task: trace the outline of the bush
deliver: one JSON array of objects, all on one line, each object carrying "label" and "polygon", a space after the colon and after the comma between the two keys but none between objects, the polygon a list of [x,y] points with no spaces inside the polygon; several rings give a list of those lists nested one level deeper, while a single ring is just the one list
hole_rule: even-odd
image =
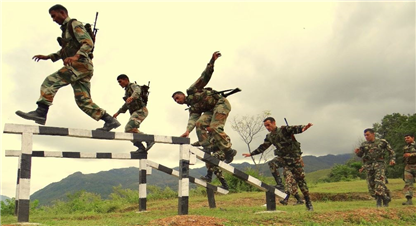
[{"label": "bush", "polygon": [[6,199],[5,201],[1,201],[1,215],[14,215],[15,207],[15,198],[11,198],[13,199]]}]

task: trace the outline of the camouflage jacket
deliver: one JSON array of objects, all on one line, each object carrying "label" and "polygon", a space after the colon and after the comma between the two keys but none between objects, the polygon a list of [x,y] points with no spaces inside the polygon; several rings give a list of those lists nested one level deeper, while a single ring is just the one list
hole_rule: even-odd
[{"label": "camouflage jacket", "polygon": [[294,126],[286,126],[278,127],[273,131],[268,134],[265,139],[263,144],[262,144],[256,149],[252,153],[252,155],[256,155],[262,153],[272,145],[276,146],[275,154],[285,160],[286,163],[291,163],[295,160],[300,158],[302,153],[300,147],[300,143],[295,139],[294,134],[302,133],[302,129],[306,126],[304,125],[298,125]]},{"label": "camouflage jacket", "polygon": [[377,162],[384,162],[384,158],[386,154],[386,150],[389,154],[390,160],[395,160],[395,153],[392,149],[389,143],[384,139],[375,139],[374,141],[370,142],[371,141],[366,141],[362,143],[357,154],[357,156],[362,158],[364,164],[371,164]]},{"label": "camouflage jacket", "polygon": [[223,97],[214,90],[210,88],[205,88],[211,78],[214,71],[214,64],[208,64],[206,68],[202,73],[200,77],[186,90],[187,94],[185,101],[189,108],[189,116],[187,128],[188,131],[192,131],[194,129],[196,121],[197,121],[203,112],[207,112],[212,111],[218,102]]},{"label": "camouflage jacket", "polygon": [[404,158],[405,163],[408,164],[416,164],[416,143],[414,142],[410,144],[406,144],[404,148],[404,154],[406,153],[410,153],[410,157]]},{"label": "camouflage jacket", "polygon": [[92,50],[94,45],[92,39],[81,22],[77,21],[73,21],[72,26],[74,31],[74,35],[76,39],[73,39],[67,28],[68,26],[68,22],[72,19],[69,17],[67,17],[61,26],[62,34],[62,48],[58,52],[54,53],[48,55],[51,59],[54,62],[60,59],[64,59],[68,57],[71,57],[77,54],[90,60],[88,55]]},{"label": "camouflage jacket", "polygon": [[134,111],[135,111],[139,110],[144,107],[145,107],[145,104],[141,98],[140,93],[141,95],[141,90],[140,86],[134,83],[129,83],[127,87],[125,87],[125,95],[123,98],[124,102],[125,100],[126,102],[127,98],[132,97],[133,99],[133,101],[129,103],[129,104],[125,102],[122,107],[118,110],[118,113],[125,113],[128,109],[131,115]]}]

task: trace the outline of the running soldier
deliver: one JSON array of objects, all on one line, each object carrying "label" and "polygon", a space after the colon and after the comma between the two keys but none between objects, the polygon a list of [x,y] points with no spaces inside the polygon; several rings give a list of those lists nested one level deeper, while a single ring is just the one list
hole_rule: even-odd
[{"label": "running soldier", "polygon": [[[122,99],[126,102],[123,105],[113,116],[115,119],[121,113],[125,113],[128,109],[131,116],[125,127],[125,133],[138,133],[142,134],[144,133],[138,130],[141,124],[148,115],[147,102],[147,94],[143,96],[142,92],[149,88],[144,86],[142,87],[130,81],[127,75],[122,74],[117,77],[117,80],[120,86],[125,89],[125,95]],[[135,152],[142,153],[146,153],[155,142],[147,142],[147,148],[139,141],[132,141],[134,146],[138,148]]]},{"label": "running soldier", "polygon": [[405,205],[413,205],[412,199],[413,195],[414,185],[413,186],[416,176],[416,144],[414,139],[414,135],[410,134],[406,134],[405,136],[405,140],[406,144],[404,148],[404,160],[405,164],[404,173],[405,186],[404,188],[405,196],[407,200],[407,201],[401,204]]},{"label": "running soldier", "polygon": [[373,129],[368,128],[364,130],[364,134],[366,141],[362,143],[360,147],[355,149],[355,152],[358,157],[362,158],[364,166],[363,167],[367,174],[367,180],[368,188],[370,195],[376,199],[376,206],[379,207],[383,206],[387,207],[389,202],[391,201],[390,192],[385,183],[385,171],[386,165],[384,161],[384,156],[388,153],[390,158],[389,163],[390,167],[395,165],[395,153],[392,149],[389,143],[384,139],[375,139],[375,133]]},{"label": "running soldier", "polygon": [[27,113],[20,111],[16,111],[16,115],[28,120],[34,120],[37,124],[45,125],[49,108],[52,104],[55,96],[59,89],[68,85],[72,86],[75,96],[75,100],[79,108],[92,118],[96,120],[102,120],[106,123],[99,130],[109,131],[120,126],[120,123],[114,118],[92,101],[90,93],[90,81],[93,75],[93,63],[90,55],[94,46],[92,38],[86,30],[82,23],[76,20],[72,20],[68,15],[67,9],[63,6],[58,4],[53,6],[49,9],[49,13],[54,22],[61,25],[62,35],[60,44],[62,48],[58,52],[47,55],[35,55],[32,59],[37,62],[40,60],[46,60],[50,59],[54,62],[59,60],[63,60],[64,67],[51,75],[47,76],[40,88],[40,97],[36,103],[38,106],[36,110]]}]

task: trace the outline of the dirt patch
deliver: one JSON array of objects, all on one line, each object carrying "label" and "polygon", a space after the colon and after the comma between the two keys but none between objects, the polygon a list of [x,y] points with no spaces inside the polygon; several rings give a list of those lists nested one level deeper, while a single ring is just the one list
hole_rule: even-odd
[{"label": "dirt patch", "polygon": [[394,220],[398,220],[405,216],[413,216],[416,210],[416,207],[412,206],[407,208],[398,209],[390,208],[362,208],[354,210],[346,211],[338,211],[327,213],[321,213],[310,216],[314,221],[322,223],[329,223],[333,222],[337,220],[342,220],[349,223],[355,224],[359,224],[363,222],[362,221],[375,223],[376,222],[381,222],[386,219]]},{"label": "dirt patch", "polygon": [[212,217],[193,215],[177,215],[179,216],[175,216],[156,220],[149,222],[149,225],[171,226],[190,226],[188,225],[197,226],[220,226],[224,225],[224,222],[229,222],[227,221],[229,220]]}]

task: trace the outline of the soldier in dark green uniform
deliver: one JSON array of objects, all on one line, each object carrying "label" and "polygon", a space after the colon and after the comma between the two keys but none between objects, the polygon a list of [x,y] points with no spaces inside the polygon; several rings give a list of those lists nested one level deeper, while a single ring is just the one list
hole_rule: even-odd
[{"label": "soldier in dark green uniform", "polygon": [[406,134],[405,136],[405,140],[406,144],[404,148],[404,159],[405,163],[404,174],[405,186],[403,190],[404,190],[405,196],[407,200],[407,201],[401,204],[406,205],[413,205],[412,198],[413,196],[414,184],[416,176],[416,145],[413,134]]},{"label": "soldier in dark green uniform", "polygon": [[[49,9],[49,13],[53,21],[61,25],[62,34],[61,51],[47,55],[36,55],[32,58],[36,61],[49,59],[53,61],[63,60],[64,67],[52,74],[46,77],[40,89],[40,97],[36,103],[38,106],[36,110],[27,113],[20,111],[16,111],[16,114],[24,119],[33,120],[38,124],[45,125],[48,111],[58,90],[64,86],[71,85],[75,95],[75,100],[79,108],[92,118],[96,120],[101,120],[105,121],[104,127],[98,129],[109,131],[120,126],[120,123],[105,111],[92,101],[90,93],[90,81],[93,75],[93,64],[90,55],[94,45],[92,39],[81,22],[71,19],[68,15],[67,9],[61,5],[54,5]],[[73,31],[69,31],[69,22],[71,21]]]},{"label": "soldier in dark green uniform", "polygon": [[[141,124],[148,115],[147,103],[147,99],[145,100],[146,97],[142,97],[141,92],[142,94],[142,87],[134,83],[131,83],[127,75],[122,74],[117,77],[117,80],[120,86],[125,89],[125,96],[122,98],[126,101],[123,105],[113,116],[115,119],[121,113],[125,113],[128,109],[131,116],[128,122],[125,127],[125,132],[130,133],[139,133],[144,134],[138,130]],[[147,144],[147,148],[139,141],[133,141],[134,146],[138,147],[137,152],[146,152],[153,144],[153,142]]]},{"label": "soldier in dark green uniform", "polygon": [[354,150],[357,156],[363,159],[364,168],[367,174],[367,182],[370,195],[376,198],[376,206],[380,207],[383,205],[387,207],[389,202],[391,201],[391,197],[389,195],[390,192],[387,187],[385,183],[385,169],[386,165],[385,163],[384,156],[388,153],[390,157],[389,162],[391,166],[395,166],[395,153],[392,149],[389,143],[384,139],[375,139],[375,133],[373,129],[368,128],[364,130],[364,134],[366,141],[362,143],[360,147]]},{"label": "soldier in dark green uniform", "polygon": [[[196,131],[199,143],[207,153],[213,152],[213,156],[223,161],[225,160],[230,164],[236,154],[235,150],[231,148],[231,144],[229,136],[225,133],[224,128],[228,115],[231,110],[231,106],[228,100],[218,92],[206,86],[210,80],[214,71],[214,63],[221,55],[219,51],[213,53],[212,57],[206,68],[196,82],[191,85],[187,90],[187,95],[180,91],[173,93],[172,98],[179,104],[185,104],[189,106],[189,118],[186,130],[180,137],[188,137],[190,132],[196,127]],[[220,169],[207,163],[208,171],[207,178],[212,177],[213,171],[222,183],[224,188],[228,188]],[[218,148],[218,150],[213,150],[214,148]]]},{"label": "soldier in dark green uniform", "polygon": [[262,144],[255,150],[251,154],[247,153],[243,154],[243,156],[248,157],[252,155],[256,155],[262,153],[272,145],[276,146],[275,155],[283,161],[284,166],[287,170],[291,172],[296,182],[304,196],[305,200],[305,205],[309,211],[313,211],[313,207],[310,199],[309,192],[305,179],[305,175],[303,167],[303,161],[301,157],[302,153],[300,147],[300,143],[295,139],[294,134],[298,134],[303,132],[313,125],[311,122],[306,125],[286,126],[277,127],[274,117],[268,117],[263,121],[266,128],[270,133],[266,137],[263,144]]}]

